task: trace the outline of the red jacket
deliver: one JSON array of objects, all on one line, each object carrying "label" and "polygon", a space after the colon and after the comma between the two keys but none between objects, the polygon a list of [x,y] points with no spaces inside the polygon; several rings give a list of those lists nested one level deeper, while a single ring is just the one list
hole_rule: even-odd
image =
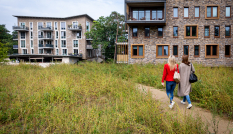
[{"label": "red jacket", "polygon": [[[175,72],[175,68],[170,71],[170,68],[168,64],[165,64],[164,67],[163,75],[162,80],[163,83],[165,79],[165,81],[174,81],[173,77]],[[178,73],[179,73],[178,63],[177,65],[177,69]]]}]

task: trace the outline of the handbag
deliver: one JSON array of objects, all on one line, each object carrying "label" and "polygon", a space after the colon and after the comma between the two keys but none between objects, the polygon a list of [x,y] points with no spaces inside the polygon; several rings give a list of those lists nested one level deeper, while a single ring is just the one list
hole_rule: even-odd
[{"label": "handbag", "polygon": [[191,73],[189,78],[189,82],[192,83],[199,81],[198,80],[197,76],[196,76],[192,70],[192,63],[191,66]]},{"label": "handbag", "polygon": [[177,70],[177,66],[176,64],[175,71],[173,78],[177,84],[178,83],[180,82],[180,75]]}]

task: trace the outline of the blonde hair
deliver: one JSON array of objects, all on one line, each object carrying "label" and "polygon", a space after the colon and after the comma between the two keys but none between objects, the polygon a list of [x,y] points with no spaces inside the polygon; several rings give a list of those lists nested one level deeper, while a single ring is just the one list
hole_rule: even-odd
[{"label": "blonde hair", "polygon": [[176,64],[176,60],[174,55],[170,55],[168,59],[168,64],[170,68],[170,70],[173,70],[174,69]]}]

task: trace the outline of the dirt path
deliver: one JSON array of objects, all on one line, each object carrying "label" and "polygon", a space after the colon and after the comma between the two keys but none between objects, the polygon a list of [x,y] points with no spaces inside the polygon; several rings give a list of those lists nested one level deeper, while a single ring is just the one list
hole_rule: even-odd
[{"label": "dirt path", "polygon": [[[188,104],[184,105],[180,103],[181,101],[179,98],[175,97],[174,96],[175,105],[172,110],[173,111],[178,111],[175,109],[179,108],[181,112],[185,113],[185,112],[193,115],[193,116],[197,115],[201,116],[203,122],[207,123],[209,127],[210,128],[208,128],[211,133],[214,133],[218,126],[218,133],[221,134],[225,133],[229,134],[231,129],[231,133],[233,133],[233,121],[230,121],[226,119],[222,118],[218,116],[215,118],[217,122],[219,121],[218,125],[219,126],[213,124],[214,119],[210,111],[204,109],[199,107],[192,103],[193,107],[190,110],[186,108]],[[161,90],[155,89],[152,87],[146,86],[139,84],[138,85],[138,89],[139,89],[146,92],[150,91],[152,93],[152,97],[160,101],[163,108],[167,110],[170,110],[169,106],[168,108],[169,102],[169,100],[166,94],[166,92]]]}]

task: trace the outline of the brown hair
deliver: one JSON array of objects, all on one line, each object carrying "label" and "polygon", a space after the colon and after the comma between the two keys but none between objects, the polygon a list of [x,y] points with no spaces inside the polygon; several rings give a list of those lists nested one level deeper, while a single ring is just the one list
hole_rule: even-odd
[{"label": "brown hair", "polygon": [[186,65],[190,66],[190,62],[188,60],[188,55],[183,55],[182,58],[182,63],[186,64]]}]

